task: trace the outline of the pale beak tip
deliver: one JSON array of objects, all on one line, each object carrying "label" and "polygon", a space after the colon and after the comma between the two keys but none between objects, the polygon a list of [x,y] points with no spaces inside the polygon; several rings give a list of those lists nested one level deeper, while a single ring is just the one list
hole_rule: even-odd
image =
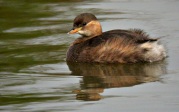
[{"label": "pale beak tip", "polygon": [[66,34],[73,34],[77,33],[79,33],[77,32],[81,30],[81,26],[80,28],[73,29]]}]

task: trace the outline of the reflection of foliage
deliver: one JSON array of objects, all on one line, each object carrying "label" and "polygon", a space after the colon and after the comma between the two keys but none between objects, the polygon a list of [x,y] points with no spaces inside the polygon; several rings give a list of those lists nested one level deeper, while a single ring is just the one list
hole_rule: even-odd
[{"label": "reflection of foliage", "polygon": [[46,97],[40,97],[36,94],[25,94],[21,95],[13,95],[0,97],[0,102],[1,100],[0,105],[16,104],[22,104],[28,102],[42,102],[50,100],[54,100],[59,99],[61,98],[59,96],[49,97],[44,96]]},{"label": "reflection of foliage", "polygon": [[[38,45],[28,46],[28,45],[21,48],[11,49],[0,49],[1,56],[0,65],[0,71],[9,71],[18,72],[18,70],[23,69],[23,68],[35,65],[44,64],[52,63],[56,63],[61,61],[65,58],[65,53],[63,52],[64,54],[62,54],[58,51],[64,51],[62,50],[67,48],[64,46],[59,45],[53,46],[48,46]],[[58,59],[61,58],[61,60]]]},{"label": "reflection of foliage", "polygon": [[[69,46],[65,44],[68,39],[63,39],[67,37],[66,33],[69,29],[68,30],[67,25],[71,20],[65,18],[69,15],[64,15],[65,17],[62,17],[61,13],[66,13],[66,10],[69,10],[70,7],[66,8],[66,4],[68,7],[70,2],[72,3],[75,1],[73,0],[64,1],[69,3],[61,5],[59,4],[65,0],[41,0],[31,1],[25,0],[27,1],[17,0],[0,0],[0,25],[1,23],[0,32],[0,59],[1,57],[0,64],[0,72],[19,72],[19,70],[30,66],[34,66],[44,64],[58,63],[64,60],[67,46]],[[36,42],[44,38],[47,38],[47,43],[34,44],[33,43],[24,43],[28,40],[32,39]],[[60,8],[65,7],[64,10],[57,12],[53,10],[54,6],[47,3],[56,3],[55,6]],[[61,42],[63,44],[59,44],[53,45],[47,44],[49,41],[48,35],[55,44],[56,40]],[[54,36],[52,36],[56,34],[60,34],[58,39]],[[54,17],[59,14],[61,16],[54,20]],[[52,27],[54,26],[60,26],[58,27]],[[65,40],[65,42],[64,41],[61,40]]]}]

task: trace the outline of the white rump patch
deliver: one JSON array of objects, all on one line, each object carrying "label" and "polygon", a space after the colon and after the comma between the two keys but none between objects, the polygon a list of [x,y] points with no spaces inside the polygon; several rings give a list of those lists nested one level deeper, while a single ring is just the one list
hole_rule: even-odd
[{"label": "white rump patch", "polygon": [[154,41],[156,42],[148,42],[144,43],[140,46],[141,48],[146,50],[146,51],[144,54],[143,53],[144,57],[145,60],[150,62],[157,61],[161,60],[166,57],[166,53],[164,47],[157,42],[159,41]]}]

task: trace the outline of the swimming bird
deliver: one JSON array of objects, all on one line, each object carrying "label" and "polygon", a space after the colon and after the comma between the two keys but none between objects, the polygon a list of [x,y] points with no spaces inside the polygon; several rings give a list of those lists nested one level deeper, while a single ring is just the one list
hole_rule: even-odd
[{"label": "swimming bird", "polygon": [[127,63],[146,62],[153,62],[162,60],[166,57],[166,53],[164,47],[159,42],[157,38],[156,39],[152,38],[142,30],[138,29],[131,29],[127,30],[121,29],[117,29],[104,32],[102,32],[102,28],[100,23],[96,17],[96,16],[90,13],[82,13],[75,18],[73,23],[73,27],[70,32],[67,33],[71,34],[75,34],[76,33],[81,35],[81,37],[77,38],[70,46],[67,52],[66,57],[66,61],[69,62],[86,62],[93,63],[91,62],[104,63]]}]

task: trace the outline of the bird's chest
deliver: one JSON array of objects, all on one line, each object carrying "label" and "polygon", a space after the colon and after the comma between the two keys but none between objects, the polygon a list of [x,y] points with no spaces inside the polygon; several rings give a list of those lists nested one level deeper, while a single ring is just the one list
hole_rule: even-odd
[{"label": "bird's chest", "polygon": [[91,53],[92,49],[90,47],[86,46],[85,46],[82,44],[77,44],[70,46],[70,47],[67,52],[67,61],[80,62],[87,62],[91,60],[92,54]]}]

